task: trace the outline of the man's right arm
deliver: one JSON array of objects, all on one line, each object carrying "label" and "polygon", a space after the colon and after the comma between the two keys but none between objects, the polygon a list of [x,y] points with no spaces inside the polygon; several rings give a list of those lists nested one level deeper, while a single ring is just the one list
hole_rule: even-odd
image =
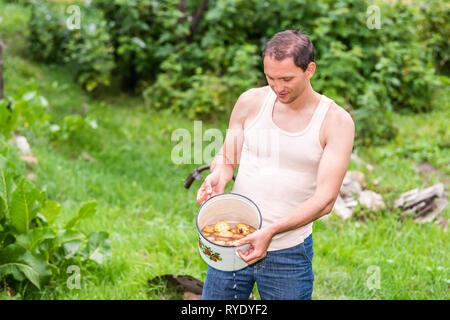
[{"label": "man's right arm", "polygon": [[244,137],[244,122],[247,116],[251,101],[254,89],[250,89],[242,94],[238,99],[233,109],[230,117],[229,126],[227,130],[225,140],[219,152],[214,158],[210,166],[211,173],[208,175],[198,191],[197,198],[197,202],[201,203],[205,201],[210,197],[224,192],[225,185],[233,178],[233,175],[239,161],[242,149]]}]

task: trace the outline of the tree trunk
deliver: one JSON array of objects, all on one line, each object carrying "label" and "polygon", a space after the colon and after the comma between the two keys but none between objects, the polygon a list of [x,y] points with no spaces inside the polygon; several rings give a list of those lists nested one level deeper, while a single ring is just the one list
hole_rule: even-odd
[{"label": "tree trunk", "polygon": [[178,5],[178,9],[182,14],[183,12],[183,16],[179,18],[178,22],[179,24],[183,24],[187,19],[186,12],[186,5],[185,0],[180,0]]},{"label": "tree trunk", "polygon": [[192,39],[196,29],[200,21],[203,14],[206,9],[208,4],[208,0],[203,0],[201,4],[199,6],[191,22],[190,29],[190,34],[188,38],[190,40]]}]

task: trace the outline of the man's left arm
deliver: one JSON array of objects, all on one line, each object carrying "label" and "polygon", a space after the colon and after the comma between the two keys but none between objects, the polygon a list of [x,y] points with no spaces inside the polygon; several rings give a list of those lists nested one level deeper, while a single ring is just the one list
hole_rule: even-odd
[{"label": "man's left arm", "polygon": [[240,246],[247,243],[251,243],[251,249],[239,255],[250,264],[255,262],[264,257],[273,235],[301,227],[331,212],[338,195],[344,177],[348,167],[353,147],[355,128],[354,123],[350,115],[342,109],[331,121],[327,135],[327,142],[322,155],[318,168],[316,189],[313,196],[301,204],[293,211],[281,219],[266,228],[259,230],[235,243],[235,245]]}]

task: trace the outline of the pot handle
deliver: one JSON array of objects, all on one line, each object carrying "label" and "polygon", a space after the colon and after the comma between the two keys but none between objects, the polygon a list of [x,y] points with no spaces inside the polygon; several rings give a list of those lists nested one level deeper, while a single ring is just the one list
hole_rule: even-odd
[{"label": "pot handle", "polygon": [[239,256],[238,251],[238,250],[242,250],[240,251],[244,252],[250,249],[251,245],[248,243],[249,244],[245,244],[241,246],[235,248],[235,254],[241,259],[243,259]]}]

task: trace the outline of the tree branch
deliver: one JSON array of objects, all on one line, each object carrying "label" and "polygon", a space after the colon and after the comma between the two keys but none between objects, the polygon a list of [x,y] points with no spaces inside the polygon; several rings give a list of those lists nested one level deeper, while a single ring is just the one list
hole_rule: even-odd
[{"label": "tree branch", "polygon": [[203,0],[201,4],[199,6],[191,22],[190,28],[190,32],[189,39],[193,39],[192,38],[199,23],[203,14],[206,9],[208,4],[208,0]]},{"label": "tree branch", "polygon": [[179,18],[178,22],[179,24],[183,24],[187,19],[186,10],[186,4],[185,0],[179,0],[178,9],[182,14],[183,12],[183,16]]}]

